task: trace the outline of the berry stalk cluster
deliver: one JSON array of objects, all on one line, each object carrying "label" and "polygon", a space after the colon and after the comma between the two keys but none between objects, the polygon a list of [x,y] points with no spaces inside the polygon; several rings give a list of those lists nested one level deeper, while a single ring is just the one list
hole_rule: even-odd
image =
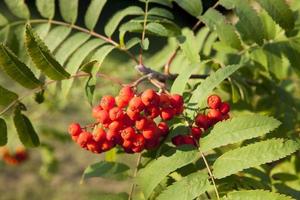
[{"label": "berry stalk cluster", "polygon": [[70,124],[69,131],[73,140],[78,143],[81,147],[94,153],[99,153],[107,151],[113,148],[117,145],[121,146],[126,153],[135,153],[143,151],[145,149],[149,150],[157,148],[161,142],[169,133],[169,127],[166,121],[170,120],[175,116],[181,115],[184,109],[184,104],[182,96],[176,94],[172,95],[164,93],[158,93],[151,89],[147,89],[141,94],[136,94],[134,90],[131,87],[127,86],[121,89],[118,96],[103,96],[99,105],[93,108],[92,112],[92,116],[96,119],[96,123],[92,127],[92,132],[88,131],[87,128],[83,128],[77,123]]}]

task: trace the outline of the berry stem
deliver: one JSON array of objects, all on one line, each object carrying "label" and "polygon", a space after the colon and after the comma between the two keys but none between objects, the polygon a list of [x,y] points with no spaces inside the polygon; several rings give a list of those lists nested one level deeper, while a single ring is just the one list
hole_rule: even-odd
[{"label": "berry stem", "polygon": [[[138,172],[138,168],[140,164],[142,156],[141,152],[140,154],[139,152],[138,156],[135,169],[134,171],[133,178],[134,178],[136,177]],[[135,190],[136,185],[134,182],[131,187],[131,190],[129,195],[128,200],[132,200],[133,195]]]},{"label": "berry stem", "polygon": [[214,188],[217,198],[217,200],[220,200],[219,193],[215,183],[214,177],[212,172],[211,171],[210,167],[205,157],[205,156],[201,151],[200,149],[199,151],[204,162],[208,171],[210,178],[213,184]]}]

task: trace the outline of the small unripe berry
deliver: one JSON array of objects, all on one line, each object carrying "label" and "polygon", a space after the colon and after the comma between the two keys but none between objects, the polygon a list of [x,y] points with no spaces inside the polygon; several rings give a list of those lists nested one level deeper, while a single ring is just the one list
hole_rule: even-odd
[{"label": "small unripe berry", "polygon": [[122,109],[118,107],[116,107],[112,108],[109,112],[109,116],[112,121],[118,120],[122,120],[124,116],[124,113]]},{"label": "small unripe berry", "polygon": [[227,114],[230,110],[230,105],[228,103],[224,102],[220,105],[220,108],[219,109],[222,114]]},{"label": "small unripe berry", "polygon": [[201,128],[208,129],[210,127],[211,123],[211,119],[207,116],[202,114],[198,114],[195,119],[195,122],[197,126]]},{"label": "small unripe berry", "polygon": [[97,127],[95,131],[94,132],[93,139],[97,142],[101,142],[105,140],[106,138],[106,133],[104,129],[100,127]]},{"label": "small unripe berry", "polygon": [[122,97],[123,100],[127,102],[129,102],[131,99],[132,98],[134,97],[134,92],[130,86],[126,86],[122,88],[119,93],[119,96]]},{"label": "small unripe berry", "polygon": [[145,106],[156,105],[159,103],[159,97],[155,91],[151,89],[148,89],[142,93],[141,98],[142,101]]},{"label": "small unripe berry", "polygon": [[219,108],[222,102],[220,97],[217,95],[212,95],[207,98],[207,103],[210,108],[215,109]]},{"label": "small unripe berry", "polygon": [[93,139],[92,134],[88,132],[82,132],[79,136],[77,140],[77,142],[82,148],[86,148],[87,143],[91,140]]},{"label": "small unripe berry", "polygon": [[216,120],[214,121],[218,121],[222,120],[222,113],[217,109],[212,109],[208,112],[207,116],[211,119]]},{"label": "small unripe berry", "polygon": [[70,135],[74,136],[78,136],[82,131],[81,126],[77,123],[72,123],[69,127],[68,131]]},{"label": "small unripe berry", "polygon": [[168,124],[164,122],[160,122],[158,125],[158,127],[160,131],[161,135],[167,135],[169,132],[169,128]]},{"label": "small unripe berry", "polygon": [[113,96],[109,96],[110,95],[106,96],[103,96],[100,102],[100,104],[103,109],[108,111],[108,110],[112,109],[115,105],[115,100]]},{"label": "small unripe berry", "polygon": [[169,120],[173,118],[174,114],[173,110],[169,108],[164,108],[163,110],[162,108],[160,115],[163,120]]},{"label": "small unripe berry", "polygon": [[134,97],[130,100],[129,105],[129,109],[132,109],[130,110],[141,112],[144,108],[145,107],[140,97]]},{"label": "small unripe berry", "polygon": [[128,127],[126,128],[121,131],[121,137],[125,140],[130,140],[134,138],[136,134],[135,130],[131,127]]},{"label": "small unripe berry", "polygon": [[183,106],[184,103],[183,98],[181,95],[177,94],[173,94],[172,96],[171,94],[171,103],[172,107],[179,107]]},{"label": "small unripe berry", "polygon": [[192,127],[191,130],[192,136],[197,140],[199,140],[202,134],[202,132],[201,128],[196,127]]}]

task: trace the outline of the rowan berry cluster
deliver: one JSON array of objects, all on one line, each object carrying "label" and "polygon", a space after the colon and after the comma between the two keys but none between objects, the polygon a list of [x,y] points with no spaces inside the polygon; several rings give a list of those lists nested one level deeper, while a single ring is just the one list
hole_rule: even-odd
[{"label": "rowan berry cluster", "polygon": [[199,113],[195,118],[193,125],[190,128],[190,133],[186,135],[178,135],[172,138],[172,143],[177,146],[188,144],[196,146],[198,145],[198,142],[203,132],[213,126],[220,121],[227,120],[230,116],[229,117],[230,105],[226,102],[222,102],[221,98],[217,95],[212,95],[207,98],[207,103],[209,110],[207,114],[203,113]]},{"label": "rowan berry cluster", "polygon": [[169,127],[166,121],[170,120],[175,116],[182,114],[184,108],[183,105],[184,104],[182,96],[174,94],[173,96],[165,93],[158,93],[151,89],[148,89],[139,95],[135,93],[131,87],[127,86],[121,89],[118,96],[103,96],[99,105],[93,108],[92,115],[97,121],[93,127],[92,125],[93,131],[89,132],[86,128],[81,128],[80,124],[74,123],[69,126],[69,132],[74,140],[83,148],[95,153],[101,153],[109,150],[117,145],[121,146],[126,153],[135,153],[140,152],[145,149],[155,149],[166,136],[169,132]]},{"label": "rowan berry cluster", "polygon": [[23,148],[22,147],[18,147],[13,153],[8,150],[8,148],[4,147],[0,149],[0,153],[2,157],[2,160],[8,165],[18,165],[22,163],[28,159],[28,155],[27,151]]}]

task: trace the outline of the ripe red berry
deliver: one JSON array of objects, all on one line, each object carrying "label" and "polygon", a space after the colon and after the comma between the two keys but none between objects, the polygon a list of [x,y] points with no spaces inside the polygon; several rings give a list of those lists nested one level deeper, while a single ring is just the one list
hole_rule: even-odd
[{"label": "ripe red berry", "polygon": [[122,109],[118,107],[113,107],[109,112],[109,116],[112,121],[117,120],[122,120],[124,117],[124,113]]},{"label": "ripe red berry", "polygon": [[156,148],[157,148],[157,147],[159,144],[159,140],[155,138],[156,139],[146,140],[145,147],[147,150],[152,150]]},{"label": "ripe red berry", "polygon": [[134,138],[133,139],[133,145],[136,147],[142,147],[143,148],[145,144],[145,138],[140,134],[136,134]]},{"label": "ripe red berry", "polygon": [[230,115],[228,113],[222,116],[222,120],[226,120],[230,118]]},{"label": "ripe red berry", "polygon": [[68,130],[69,134],[73,136],[78,136],[82,131],[82,130],[79,124],[77,123],[73,123],[69,126]]},{"label": "ripe red berry", "polygon": [[171,94],[171,104],[173,108],[174,106],[174,108],[183,106],[184,100],[183,102],[183,97],[181,95],[177,94],[173,94],[172,96]]},{"label": "ripe red berry", "polygon": [[122,97],[123,100],[127,102],[129,102],[131,99],[132,98],[134,97],[134,92],[130,86],[126,86],[122,88],[119,93],[119,96]]},{"label": "ripe red berry", "polygon": [[87,144],[87,149],[92,152],[95,153],[101,153],[101,147],[96,141],[92,140],[90,140]]},{"label": "ripe red berry", "polygon": [[141,118],[141,116],[140,112],[135,110],[131,110],[129,107],[126,112],[128,116],[131,120],[135,121]]},{"label": "ripe red berry", "polygon": [[184,139],[182,135],[178,135],[172,138],[172,143],[176,146],[182,145],[184,141]]},{"label": "ripe red berry", "polygon": [[158,127],[160,131],[161,135],[167,135],[169,131],[169,127],[167,123],[165,122],[160,122],[158,125]]},{"label": "ripe red berry", "polygon": [[145,129],[147,125],[149,120],[145,117],[142,117],[142,118],[138,120],[135,122],[135,126],[137,130],[141,130]]},{"label": "ripe red berry", "polygon": [[196,146],[196,144],[193,138],[189,135],[185,135],[184,137],[183,135],[183,144]]},{"label": "ripe red berry", "polygon": [[177,107],[174,109],[175,115],[179,115],[183,113],[184,109],[184,108],[183,104],[182,106]]},{"label": "ripe red berry", "polygon": [[105,140],[106,138],[106,133],[104,129],[100,127],[97,127],[95,131],[94,132],[93,139],[97,142],[101,142]]},{"label": "ripe red berry", "polygon": [[76,142],[77,142],[79,135],[77,136],[71,136],[72,140]]},{"label": "ripe red berry", "polygon": [[131,148],[133,145],[131,140],[126,140],[124,139],[122,146],[127,149]]},{"label": "ripe red berry", "polygon": [[230,106],[227,102],[223,102],[220,106],[219,109],[222,114],[227,114],[230,110]]},{"label": "ripe red berry", "polygon": [[215,109],[219,108],[222,102],[220,97],[217,95],[212,95],[207,98],[207,103],[210,108]]},{"label": "ripe red berry", "polygon": [[133,146],[132,149],[133,152],[136,153],[142,152],[144,147],[138,146]]},{"label": "ripe red berry", "polygon": [[109,113],[105,110],[101,110],[97,112],[98,113],[94,115],[98,121],[99,122],[103,124],[108,123],[110,122]]},{"label": "ripe red berry", "polygon": [[130,110],[141,112],[144,108],[145,107],[140,97],[134,97],[130,100],[129,105],[129,109],[132,109]]},{"label": "ripe red berry", "polygon": [[135,122],[136,121],[131,120],[129,116],[126,114],[125,113],[123,120],[122,120],[125,127],[132,126],[134,126]]},{"label": "ripe red berry", "polygon": [[104,110],[103,109],[100,105],[96,106],[92,109],[92,115],[94,118],[98,118],[99,116],[100,111]]},{"label": "ripe red berry", "polygon": [[113,96],[109,96],[110,95],[106,96],[103,96],[100,102],[100,104],[103,109],[108,111],[108,110],[112,109],[115,105],[115,100]]},{"label": "ripe red berry", "polygon": [[125,140],[130,140],[135,137],[136,133],[134,129],[132,127],[128,127],[124,129],[121,131],[121,137]]},{"label": "ripe red berry", "polygon": [[207,115],[209,118],[215,120],[213,121],[218,121],[222,120],[222,113],[217,109],[211,109],[208,113]]},{"label": "ripe red berry", "polygon": [[192,136],[197,140],[199,140],[202,134],[202,132],[201,128],[196,127],[192,127],[191,130]]},{"label": "ripe red berry", "polygon": [[146,112],[145,112],[148,117],[152,119],[154,119],[160,115],[160,111],[158,107],[154,106],[150,106],[146,108]]},{"label": "ripe red berry", "polygon": [[163,120],[169,120],[173,118],[174,114],[173,110],[170,108],[164,108],[163,110],[162,108],[160,115]]},{"label": "ripe red berry", "polygon": [[111,141],[109,141],[105,140],[101,145],[101,150],[103,151],[107,151],[114,147],[115,146],[113,142]]},{"label": "ripe red berry", "polygon": [[157,105],[159,102],[159,97],[155,91],[151,89],[148,89],[146,90],[142,93],[141,98],[142,101],[145,106],[153,105]]},{"label": "ripe red berry", "polygon": [[108,130],[106,134],[106,138],[108,141],[112,141],[115,142],[119,139],[120,133],[118,131]]},{"label": "ripe red berry", "polygon": [[120,108],[124,108],[128,105],[129,101],[127,101],[124,97],[118,96],[116,98],[115,96],[116,105]]},{"label": "ripe red berry", "polygon": [[82,132],[79,136],[77,140],[77,142],[82,148],[86,148],[87,143],[91,140],[93,139],[92,134],[88,132]]},{"label": "ripe red berry", "polygon": [[162,108],[167,108],[171,105],[171,101],[170,96],[164,93],[161,93],[159,97],[160,97],[159,106]]},{"label": "ripe red berry", "polygon": [[142,135],[143,135],[145,139],[151,139],[156,138],[158,134],[157,135],[157,130],[154,128],[150,128],[142,131]]},{"label": "ripe red berry", "polygon": [[198,114],[195,119],[195,122],[197,126],[201,128],[208,129],[210,127],[211,123],[211,119],[207,116],[202,114]]},{"label": "ripe red berry", "polygon": [[118,131],[122,129],[123,127],[123,122],[121,121],[114,121],[110,123],[109,126],[109,130],[114,131]]}]

